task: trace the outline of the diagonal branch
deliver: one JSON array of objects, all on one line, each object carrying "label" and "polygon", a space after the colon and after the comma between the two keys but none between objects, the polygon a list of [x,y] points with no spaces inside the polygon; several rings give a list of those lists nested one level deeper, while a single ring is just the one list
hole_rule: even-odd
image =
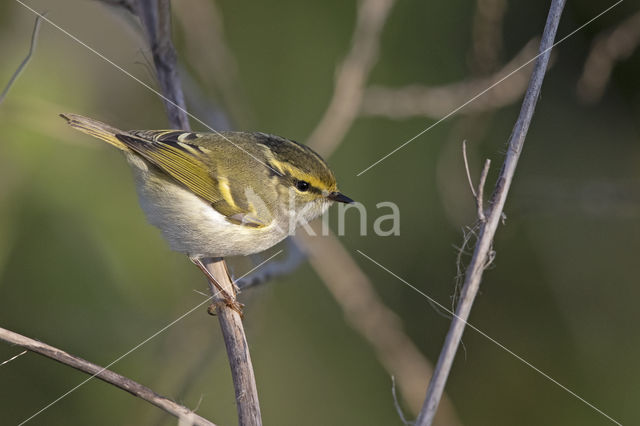
[{"label": "diagonal branch", "polygon": [[482,225],[476,246],[465,276],[464,284],[457,308],[438,360],[434,374],[429,384],[424,404],[416,423],[417,426],[431,425],[441,397],[474,300],[479,288],[483,273],[489,258],[494,237],[501,218],[508,193],[542,86],[551,51],[562,12],[566,0],[552,0],[540,46],[540,55],[536,62],[522,106],[520,113],[509,140],[507,154],[497,181],[491,201],[491,207],[486,220]]},{"label": "diagonal branch", "polygon": [[188,408],[158,394],[149,388],[121,375],[66,352],[62,350],[44,343],[5,329],[0,327],[0,339],[6,342],[20,346],[32,352],[37,353],[95,377],[130,393],[154,405],[175,416],[182,422],[199,426],[215,426],[215,424],[196,414]]}]

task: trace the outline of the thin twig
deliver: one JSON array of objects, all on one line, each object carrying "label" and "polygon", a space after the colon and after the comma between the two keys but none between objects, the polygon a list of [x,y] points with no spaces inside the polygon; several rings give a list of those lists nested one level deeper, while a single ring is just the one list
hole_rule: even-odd
[{"label": "thin twig", "polygon": [[476,202],[478,219],[482,222],[486,221],[483,204],[484,204],[484,188],[491,161],[490,159],[486,159],[480,178],[477,192],[475,188],[471,177],[466,148],[466,139],[462,144],[463,158],[466,175],[471,191]]},{"label": "thin twig", "polygon": [[477,196],[473,182],[471,176],[468,162],[466,146],[466,140],[464,140],[462,144],[463,157],[466,174],[470,188],[474,198],[477,198]]},{"label": "thin twig", "polygon": [[549,58],[564,5],[566,0],[552,0],[540,46],[540,55],[536,62],[522,106],[519,116],[509,140],[506,157],[495,187],[491,202],[492,206],[487,220],[482,226],[472,259],[468,267],[459,303],[437,363],[434,374],[430,382],[422,410],[415,425],[422,426],[431,425],[435,415],[468,318],[488,260],[491,256],[493,239],[501,218],[504,206],[517,164],[541,89]]},{"label": "thin twig", "polygon": [[3,102],[9,91],[30,60],[35,50],[37,43],[37,38],[39,31],[41,20],[40,16],[37,16],[34,24],[29,51],[12,76],[0,95],[0,104]]},{"label": "thin twig", "polygon": [[486,218],[484,208],[484,188],[491,163],[491,159],[486,159],[481,175],[476,198],[477,208],[477,213],[478,217],[481,222],[486,222]]},{"label": "thin twig", "polygon": [[37,353],[95,377],[130,393],[158,407],[180,419],[194,425],[215,426],[213,423],[196,414],[191,410],[169,399],[159,395],[149,388],[121,375],[63,351],[57,348],[0,327],[0,339],[6,342],[20,346],[30,351]]},{"label": "thin twig", "polygon": [[397,396],[396,389],[396,387],[395,376],[391,375],[392,383],[392,395],[396,411],[401,420],[404,425],[408,426],[412,425],[412,422],[408,421],[403,411]]}]

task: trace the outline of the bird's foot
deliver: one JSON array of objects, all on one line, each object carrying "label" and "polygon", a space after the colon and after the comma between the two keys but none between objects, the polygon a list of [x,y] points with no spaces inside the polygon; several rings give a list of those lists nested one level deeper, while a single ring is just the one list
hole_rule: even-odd
[{"label": "bird's foot", "polygon": [[218,300],[210,304],[208,308],[207,307],[207,311],[210,315],[217,316],[217,309],[220,307],[228,307],[232,309],[238,313],[243,318],[243,311],[244,305],[236,300],[231,298],[225,299]]},{"label": "bird's foot", "polygon": [[[199,258],[189,258],[207,277],[212,286],[217,290],[213,296],[214,301],[208,308],[208,313],[215,316],[217,307],[225,306],[230,308],[237,312],[242,316],[243,314],[242,308],[245,306],[236,300],[235,294],[232,294],[219,284],[216,279]],[[225,269],[228,276],[230,275],[225,263]],[[229,279],[234,287],[231,291],[235,291],[235,286],[229,277]]]}]

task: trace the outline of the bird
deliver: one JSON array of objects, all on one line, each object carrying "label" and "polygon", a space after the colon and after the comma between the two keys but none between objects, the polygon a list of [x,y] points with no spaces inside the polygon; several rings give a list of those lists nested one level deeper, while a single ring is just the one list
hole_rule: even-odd
[{"label": "bird", "polygon": [[123,131],[94,119],[71,113],[59,114],[73,128],[106,142],[124,153],[132,169],[140,204],[149,223],[159,228],[172,250],[186,254],[192,262],[202,270],[230,303],[231,296],[219,286],[204,265],[203,259],[253,254],[266,250],[295,232],[295,228],[323,214],[333,202],[350,203],[355,201],[339,192],[334,174],[323,158],[309,147],[289,139],[267,133],[232,131],[206,133],[181,130],[135,130]]}]

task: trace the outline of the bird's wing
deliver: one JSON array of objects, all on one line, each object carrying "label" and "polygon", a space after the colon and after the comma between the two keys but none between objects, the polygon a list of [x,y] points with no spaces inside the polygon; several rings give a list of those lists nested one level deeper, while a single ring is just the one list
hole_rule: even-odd
[{"label": "bird's wing", "polygon": [[259,228],[269,225],[252,207],[250,203],[244,203],[235,200],[226,179],[213,177],[209,172],[210,161],[207,156],[208,149],[188,141],[195,141],[202,136],[196,133],[170,130],[160,131],[131,131],[126,134],[117,134],[116,138],[136,153],[182,184],[188,189],[209,203],[217,211],[222,214],[232,223]]}]

